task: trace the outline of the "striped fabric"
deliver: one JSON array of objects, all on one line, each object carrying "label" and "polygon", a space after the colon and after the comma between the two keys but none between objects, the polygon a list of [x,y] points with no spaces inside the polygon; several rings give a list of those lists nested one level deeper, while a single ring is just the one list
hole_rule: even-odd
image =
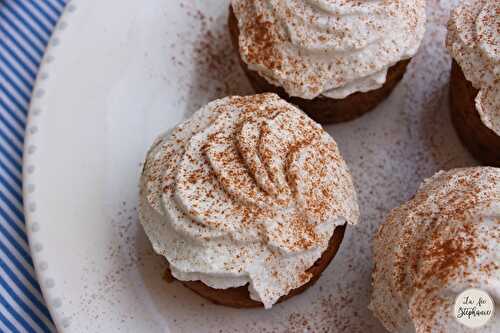
[{"label": "striped fabric", "polygon": [[28,107],[36,73],[52,30],[65,5],[66,0],[0,0],[0,332],[54,332],[55,330],[35,276],[27,239],[23,211],[22,184],[22,165],[23,143]]}]

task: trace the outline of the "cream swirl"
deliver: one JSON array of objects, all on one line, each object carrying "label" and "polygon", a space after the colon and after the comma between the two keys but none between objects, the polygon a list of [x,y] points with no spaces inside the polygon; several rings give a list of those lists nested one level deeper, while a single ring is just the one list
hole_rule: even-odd
[{"label": "cream swirl", "polygon": [[467,80],[471,82],[474,87],[479,90],[475,100],[476,108],[484,124],[500,136],[500,2],[496,0],[464,0],[458,7],[453,10],[448,26],[447,47],[452,56],[460,66]]},{"label": "cream swirl", "polygon": [[[373,293],[370,307],[388,330],[394,332],[470,332],[469,328],[463,326],[457,321],[452,313],[455,298],[464,290],[471,287],[482,289],[492,296],[496,304],[500,304],[500,253],[498,249],[500,242],[500,168],[476,167],[440,172],[424,182],[414,198],[391,212],[375,237],[373,246],[375,266],[373,274]],[[479,332],[500,332],[500,318],[498,317],[482,328]]]},{"label": "cream swirl", "polygon": [[343,98],[357,91],[365,92],[381,87],[385,82],[388,68],[400,61],[412,57],[416,52],[424,35],[425,25],[425,0],[366,0],[362,1],[344,0],[230,0],[237,19],[240,32],[239,45],[241,57],[251,70],[255,70],[272,84],[283,87],[289,95],[309,99],[322,95],[333,98]]},{"label": "cream swirl", "polygon": [[251,298],[260,301],[268,308],[289,291],[308,282],[311,277],[307,271],[327,248],[335,227],[347,223],[356,223],[359,215],[354,187],[350,175],[334,141],[322,128],[298,109],[272,93],[245,97],[230,97],[211,102],[173,130],[171,134],[161,136],[148,153],[141,180],[140,219],[155,251],[165,257],[175,278],[186,281],[199,280],[213,288],[239,287],[248,284]]}]

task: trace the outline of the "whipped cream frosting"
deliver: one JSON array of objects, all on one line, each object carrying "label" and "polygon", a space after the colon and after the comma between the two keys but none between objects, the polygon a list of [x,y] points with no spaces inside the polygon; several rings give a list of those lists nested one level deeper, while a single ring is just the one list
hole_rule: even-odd
[{"label": "whipped cream frosting", "polygon": [[500,2],[496,0],[464,0],[458,7],[453,10],[448,25],[447,47],[452,56],[460,66],[467,80],[479,91],[475,99],[476,108],[484,124],[500,136]]},{"label": "whipped cream frosting", "polygon": [[307,271],[327,248],[336,226],[357,223],[359,215],[355,190],[349,171],[334,141],[324,130],[301,111],[272,93],[243,97],[229,97],[211,102],[169,133],[159,137],[148,152],[141,179],[140,192],[140,220],[156,252],[167,259],[172,274],[176,279],[186,281],[198,280],[211,287],[221,289],[248,285],[251,299],[262,302],[268,309],[291,290],[308,282],[312,276]]},{"label": "whipped cream frosting", "polygon": [[[375,236],[373,245],[375,266],[373,274],[373,293],[370,308],[390,332],[470,332],[470,329],[456,321],[452,311],[456,296],[466,289],[472,287],[481,289],[487,292],[498,306],[500,300],[500,168],[484,167],[473,167],[439,172],[423,183],[414,198],[391,212]],[[500,318],[497,314],[488,324],[477,331],[482,332],[500,332]]]},{"label": "whipped cream frosting", "polygon": [[425,0],[244,0],[230,0],[240,29],[239,44],[240,55],[250,69],[256,71],[270,83],[284,88],[289,95],[308,99],[312,99],[321,95],[332,98],[343,98],[355,92],[365,92],[379,88],[385,83],[388,68],[400,61],[412,57],[416,52],[424,35],[425,25]]}]

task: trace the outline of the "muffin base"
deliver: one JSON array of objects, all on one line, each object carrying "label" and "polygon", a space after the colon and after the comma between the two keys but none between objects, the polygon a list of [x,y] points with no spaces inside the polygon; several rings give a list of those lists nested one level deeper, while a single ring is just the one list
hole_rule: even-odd
[{"label": "muffin base", "polygon": [[455,60],[452,61],[450,84],[450,94],[451,116],[452,122],[461,141],[474,157],[486,165],[500,167],[500,137],[492,130],[484,125],[475,106],[475,99],[479,91],[473,87],[470,81],[466,79],[461,68]]},{"label": "muffin base", "polygon": [[305,99],[298,97],[289,96],[283,88],[273,85],[255,71],[250,70],[245,62],[243,61],[239,52],[239,32],[238,23],[231,5],[229,9],[228,25],[234,47],[238,52],[241,65],[254,89],[258,93],[271,92],[277,94],[284,99],[300,108],[314,120],[322,124],[327,124],[348,121],[356,118],[373,109],[389,95],[402,78],[411,59],[402,60],[389,68],[387,73],[386,82],[380,88],[366,92],[356,92],[342,99],[337,99],[320,96],[313,99]]},{"label": "muffin base", "polygon": [[[237,308],[250,308],[263,307],[262,303],[251,299],[249,295],[248,284],[244,286],[225,289],[220,289],[212,288],[199,281],[179,281],[186,287],[208,300],[216,304]],[[324,251],[322,255],[306,272],[311,273],[313,277],[305,284],[292,290],[286,295],[282,296],[278,301],[278,303],[290,298],[301,293],[314,284],[319,278],[321,274],[329,264],[337,252],[344,236],[346,225],[336,227],[330,240],[328,248]],[[167,281],[176,280],[172,276],[168,267],[165,274]]]}]

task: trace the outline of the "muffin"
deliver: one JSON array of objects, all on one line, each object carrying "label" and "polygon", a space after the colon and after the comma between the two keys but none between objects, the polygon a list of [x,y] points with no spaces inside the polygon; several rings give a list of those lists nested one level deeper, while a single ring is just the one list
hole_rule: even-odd
[{"label": "muffin", "polygon": [[356,194],[349,171],[333,139],[318,125],[297,108],[272,93],[244,97],[234,96],[214,101],[202,108],[172,131],[159,137],[148,152],[141,177],[139,214],[142,225],[155,251],[167,260],[167,273],[197,293],[215,303],[235,307],[271,307],[276,303],[299,293],[314,283],[332,259],[340,246],[346,224],[356,224],[359,218]]},{"label": "muffin", "polygon": [[273,92],[305,111],[312,119],[324,124],[351,120],[371,110],[387,97],[403,76],[410,59],[416,52],[424,35],[425,25],[425,0],[369,1],[317,1],[231,0],[228,23],[234,46],[238,51],[242,66],[255,90],[259,92]]},{"label": "muffin", "polygon": [[[457,321],[453,313],[455,299],[463,291],[471,287],[480,289],[488,293],[496,304],[500,304],[500,169],[491,167],[473,167],[439,172],[423,183],[415,196],[409,201],[391,212],[375,236],[373,246],[375,267],[373,273],[373,292],[370,308],[390,332],[470,332],[471,330]],[[500,318],[496,317],[476,332],[500,332]]]},{"label": "muffin", "polygon": [[465,0],[452,13],[448,24],[447,47],[453,59],[451,72],[450,85],[451,119],[462,142],[475,157],[486,165],[500,166],[500,6],[500,2],[496,0]]}]

